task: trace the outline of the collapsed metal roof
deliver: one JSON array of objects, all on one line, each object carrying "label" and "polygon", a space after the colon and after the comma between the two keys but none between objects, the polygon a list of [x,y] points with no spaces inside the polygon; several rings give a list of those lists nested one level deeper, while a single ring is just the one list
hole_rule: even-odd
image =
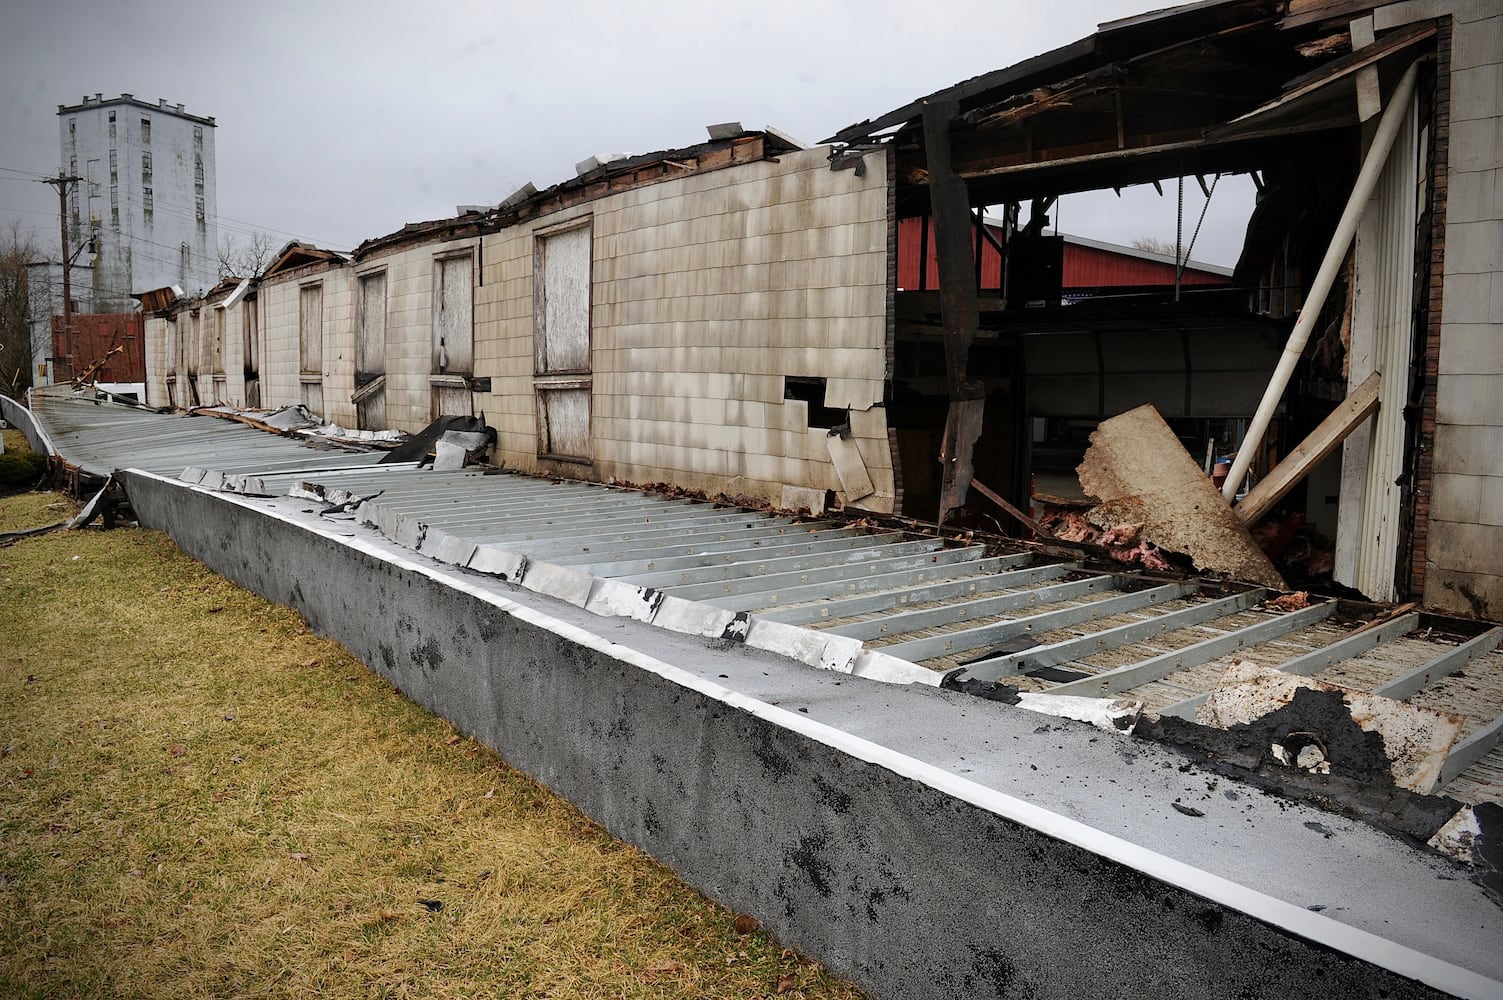
[{"label": "collapsed metal roof", "polygon": [[713,127],[711,140],[691,146],[612,158],[593,157],[581,163],[578,175],[539,191],[530,182],[487,212],[467,212],[454,217],[408,224],[395,232],[364,241],[353,251],[353,260],[362,260],[377,252],[411,244],[491,232],[558,209],[647,184],[750,162],[800,148],[796,141],[775,129],[751,130]]},{"label": "collapsed metal roof", "polygon": [[[969,777],[1004,780],[985,759],[1006,752],[986,740],[1021,738],[976,729],[993,716],[972,699],[899,697],[948,677],[952,686],[995,696],[1001,690],[986,678],[1005,675],[1015,703],[1177,743],[1184,734],[1174,714],[1153,715],[1118,698],[1069,698],[1056,693],[1104,683],[1149,706],[1168,708],[1210,685],[1235,647],[1257,662],[1464,713],[1462,743],[1479,749],[1503,703],[1497,628],[1473,637],[1444,631],[1451,624],[1401,608],[1267,601],[1268,593],[1235,583],[1129,574],[1080,559],[910,530],[912,525],[799,517],[698,499],[469,468],[447,473],[374,463],[380,454],[320,450],[230,421],[142,412],[58,395],[38,396],[37,412],[62,458],[97,474],[125,465],[149,468],[186,490],[240,492],[223,500],[236,509],[317,524],[368,553],[390,548],[434,570],[555,605],[609,639],[644,622],[714,655],[687,651],[711,677],[748,674],[757,698],[787,697],[780,685],[725,645],[772,652],[823,669],[798,673],[814,682],[849,672],[908,685],[881,688],[920,712],[888,735],[883,745],[952,744],[948,734],[966,732],[953,765]],[[1265,863],[1288,852],[1259,840],[1258,825],[1281,830],[1312,814],[1288,796],[1408,833],[1456,805],[1454,800],[1391,788],[1366,809],[1347,807],[1357,760],[1340,744],[1306,773],[1299,733],[1233,726],[1205,748],[1181,743],[1196,765],[1254,785],[1266,779],[1269,738],[1295,762],[1277,808],[1256,823],[1237,792],[1236,818],[1172,849],[1261,892],[1284,898]],[[1386,879],[1361,888],[1349,877],[1363,862],[1335,858],[1364,847],[1349,827],[1330,861],[1343,890],[1330,934],[1366,927],[1470,969],[1493,969],[1495,960],[1467,940],[1487,932],[1445,933],[1447,902],[1487,924],[1486,910],[1439,859],[1393,860],[1408,901],[1395,909]],[[1077,801],[1085,788],[1116,789],[1090,816],[1105,829],[1142,811],[1144,772],[1100,774],[1103,758],[1095,740],[1073,740],[1044,725],[1048,745],[1092,758],[1091,774],[1078,774],[1068,761],[1040,760],[1044,771],[1074,776],[1061,789],[1038,789],[1039,802]],[[1497,749],[1459,776],[1440,774],[1446,795],[1486,804],[1498,801]],[[855,729],[872,710],[872,688],[835,683],[824,698],[851,702]],[[1213,779],[1203,799],[1175,800],[1170,816],[1219,816]],[[1161,821],[1116,835],[1170,844]],[[1032,801],[1028,769],[1007,779]],[[1192,767],[1153,758],[1171,780]],[[1226,853],[1233,841],[1264,857],[1257,861]],[[1331,854],[1317,832],[1299,851]],[[1322,923],[1308,934],[1341,950]],[[1103,735],[1127,761],[1137,753]],[[1313,897],[1323,909],[1332,878]],[[1342,702],[1311,688],[1310,701]],[[1081,702],[1107,709],[1087,717]],[[1303,827],[1328,829],[1312,817]],[[820,701],[821,717],[837,709]]]},{"label": "collapsed metal roof", "polygon": [[1193,721],[1238,661],[1376,694],[1460,717],[1459,732],[1435,760],[1436,778],[1414,791],[1440,791],[1464,802],[1503,802],[1503,630],[1395,609],[1321,599],[1290,601],[1264,586],[1128,571],[1086,551],[1070,559],[996,538],[965,542],[878,519],[855,522],[746,509],[700,498],[472,469],[442,473],[402,464],[376,466],[382,452],[317,450],[305,443],[215,419],[150,413],[41,394],[38,411],[65,460],[100,476],[127,465],[235,492],[303,497],[357,511],[360,520],[421,555],[493,575],[606,616],[624,616],[712,638],[745,638],[810,664],[903,683],[945,684],[984,693],[1087,696],[1130,713]]}]

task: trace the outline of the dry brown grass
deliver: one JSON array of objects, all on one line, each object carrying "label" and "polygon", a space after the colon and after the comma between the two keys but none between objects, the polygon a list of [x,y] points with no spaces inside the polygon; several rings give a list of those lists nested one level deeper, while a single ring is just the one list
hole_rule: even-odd
[{"label": "dry brown grass", "polygon": [[[46,997],[328,996],[333,997],[860,997],[858,992],[760,932],[736,934],[734,915],[681,883],[667,870],[406,699],[337,645],[312,635],[297,615],[238,588],[185,557],[163,535],[138,529],[51,534],[0,551],[0,995]],[[0,499],[0,525],[35,519],[33,494]]]}]

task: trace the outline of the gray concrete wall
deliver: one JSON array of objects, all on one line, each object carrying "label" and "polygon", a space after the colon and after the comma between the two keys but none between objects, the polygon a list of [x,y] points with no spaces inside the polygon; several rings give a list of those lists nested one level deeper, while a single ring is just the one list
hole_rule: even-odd
[{"label": "gray concrete wall", "polygon": [[141,522],[167,530],[189,554],[252,590],[300,610],[315,629],[340,641],[413,699],[441,715],[574,803],[617,836],[655,855],[713,898],[759,918],[783,940],[813,954],[878,997],[1087,997],[1129,992],[1157,997],[1437,996],[1425,986],[1308,941],[874,763],[799,725],[780,725],[761,701],[676,682],[670,674],[647,669],[627,651],[532,609],[518,610],[373,551],[201,491],[133,472],[124,479]]}]

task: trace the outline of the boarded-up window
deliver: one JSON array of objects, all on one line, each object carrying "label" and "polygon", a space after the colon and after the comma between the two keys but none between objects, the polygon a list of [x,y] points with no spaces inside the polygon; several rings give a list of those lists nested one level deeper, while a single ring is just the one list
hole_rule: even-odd
[{"label": "boarded-up window", "polygon": [[592,238],[591,221],[587,219],[580,225],[536,238],[534,256],[535,385],[538,426],[538,449],[541,456],[581,461],[591,460],[590,422],[592,381],[590,331]]},{"label": "boarded-up window", "polygon": [[386,371],[386,275],[384,271],[362,276],[359,280],[356,325],[356,385],[364,385]]},{"label": "boarded-up window", "polygon": [[589,460],[591,455],[590,427],[590,390],[589,386],[539,385],[537,389],[540,424],[539,454],[561,458]]},{"label": "boarded-up window", "polygon": [[459,375],[435,375],[430,377],[430,416],[435,419],[440,416],[472,416],[472,393],[467,378]]},{"label": "boarded-up window", "polygon": [[357,427],[364,430],[386,430],[384,376],[376,382],[372,382],[351,396],[356,405]]},{"label": "boarded-up window", "polygon": [[242,305],[242,329],[244,340],[245,405],[252,408],[261,406],[259,380],[259,332],[257,304],[255,300],[247,300]]},{"label": "boarded-up window", "polygon": [[379,430],[386,428],[385,406],[386,332],[386,275],[383,271],[361,276],[359,280],[356,310],[356,365],[355,380],[357,388],[351,400],[356,404],[357,425],[360,429]]},{"label": "boarded-up window", "polygon": [[323,346],[323,291],[320,284],[301,287],[299,299],[300,370],[305,373],[313,374],[322,372],[323,364],[322,350]]},{"label": "boarded-up window", "polygon": [[259,331],[257,305],[253,299],[242,303],[242,328],[244,339],[244,368],[247,379],[259,372]]},{"label": "boarded-up window", "polygon": [[535,272],[536,371],[540,374],[586,372],[590,370],[590,313],[591,227],[587,225],[538,239],[535,253]]},{"label": "boarded-up window", "polygon": [[214,333],[212,347],[212,371],[221,374],[225,372],[225,349],[227,318],[227,310],[223,308],[213,310],[213,325]]},{"label": "boarded-up window", "polygon": [[436,259],[434,270],[432,371],[439,374],[469,375],[473,373],[473,279],[472,254],[464,254]]},{"label": "boarded-up window", "polygon": [[200,312],[192,311],[181,324],[183,353],[182,358],[182,370],[191,376],[197,374],[200,369]]}]

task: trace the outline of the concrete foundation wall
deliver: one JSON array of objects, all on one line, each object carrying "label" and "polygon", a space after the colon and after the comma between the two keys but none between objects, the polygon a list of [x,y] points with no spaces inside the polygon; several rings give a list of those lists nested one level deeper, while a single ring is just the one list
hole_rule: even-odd
[{"label": "concrete foundation wall", "polygon": [[811,953],[879,997],[1078,997],[1138,993],[1157,997],[1409,997],[1437,995],[1413,981],[1299,938],[1240,912],[1041,831],[1061,817],[1039,809],[1041,827],[1019,822],[966,800],[945,785],[884,764],[866,743],[798,714],[723,688],[507,598],[504,585],[471,577],[448,580],[422,565],[181,484],[130,471],[124,483],[142,523],[168,531],[187,552],[240,584],[302,612],[315,629],[343,643],[403,691],[569,799],[620,838],[643,848],[720,902],[758,917],[782,939]]}]

